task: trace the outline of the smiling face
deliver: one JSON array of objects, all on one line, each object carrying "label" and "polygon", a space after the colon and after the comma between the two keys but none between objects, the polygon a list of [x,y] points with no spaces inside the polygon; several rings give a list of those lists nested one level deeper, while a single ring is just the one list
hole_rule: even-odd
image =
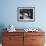
[{"label": "smiling face", "polygon": [[24,19],[29,19],[28,14],[29,13],[24,13]]},{"label": "smiling face", "polygon": [[24,16],[28,16],[28,13],[24,13]]}]

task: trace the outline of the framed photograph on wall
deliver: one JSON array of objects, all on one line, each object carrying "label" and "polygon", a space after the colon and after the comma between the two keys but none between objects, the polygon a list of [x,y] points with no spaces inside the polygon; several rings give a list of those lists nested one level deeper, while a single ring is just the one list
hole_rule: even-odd
[{"label": "framed photograph on wall", "polygon": [[25,22],[23,21],[27,22],[25,21],[30,22],[36,21],[35,20],[35,7],[18,7],[17,10],[17,21]]}]

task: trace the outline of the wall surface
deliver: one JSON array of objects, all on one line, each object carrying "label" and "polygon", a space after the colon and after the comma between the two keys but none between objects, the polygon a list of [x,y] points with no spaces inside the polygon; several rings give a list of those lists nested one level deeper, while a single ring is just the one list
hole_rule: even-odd
[{"label": "wall surface", "polygon": [[[3,28],[9,26],[7,25],[12,24],[17,28],[23,29],[24,28],[39,28],[37,27],[45,29],[46,27],[46,7],[45,3],[46,5],[46,0],[19,0],[21,1],[17,0],[0,0],[0,26],[1,28],[0,29],[2,29],[3,26]],[[18,22],[17,19],[17,7],[35,7],[35,22]],[[0,31],[1,31],[2,30],[0,30]]]}]

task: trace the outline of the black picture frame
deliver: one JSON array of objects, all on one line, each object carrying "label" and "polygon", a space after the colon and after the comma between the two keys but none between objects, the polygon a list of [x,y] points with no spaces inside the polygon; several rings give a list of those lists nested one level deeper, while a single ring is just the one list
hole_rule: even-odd
[{"label": "black picture frame", "polygon": [[34,22],[35,20],[35,7],[18,7],[17,10],[17,21],[24,22]]}]

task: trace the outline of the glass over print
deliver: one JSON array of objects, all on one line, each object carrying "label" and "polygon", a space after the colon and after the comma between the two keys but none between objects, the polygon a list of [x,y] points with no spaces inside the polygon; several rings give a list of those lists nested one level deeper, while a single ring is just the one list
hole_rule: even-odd
[{"label": "glass over print", "polygon": [[17,10],[17,20],[20,21],[31,21],[29,22],[34,21],[35,21],[35,7],[18,7]]}]

